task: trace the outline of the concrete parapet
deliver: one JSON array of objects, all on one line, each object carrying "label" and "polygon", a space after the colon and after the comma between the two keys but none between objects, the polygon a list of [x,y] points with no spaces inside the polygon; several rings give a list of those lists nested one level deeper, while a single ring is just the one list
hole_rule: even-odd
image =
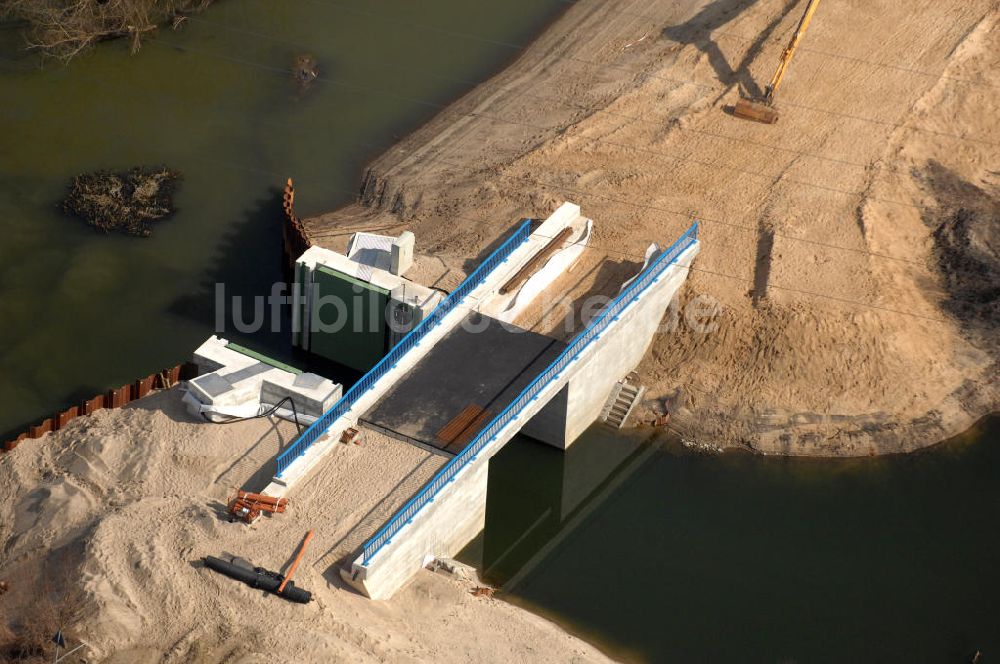
[{"label": "concrete parapet", "polygon": [[383,558],[377,558],[370,567],[356,563],[342,573],[344,580],[371,599],[388,599],[423,565],[428,557],[450,557],[460,550],[482,530],[485,524],[487,485],[489,464],[487,459],[481,459],[455,477],[451,486],[416,514],[406,530],[399,533],[393,543],[391,552]]},{"label": "concrete parapet", "polygon": [[678,258],[676,266],[670,268],[632,305],[621,314],[617,324],[608,328],[600,338],[600,342],[585,351],[589,355],[569,379],[566,405],[564,438],[567,447],[599,417],[610,392],[618,380],[636,368],[650,346],[669,305],[685,281],[690,266],[701,245],[695,244]]}]

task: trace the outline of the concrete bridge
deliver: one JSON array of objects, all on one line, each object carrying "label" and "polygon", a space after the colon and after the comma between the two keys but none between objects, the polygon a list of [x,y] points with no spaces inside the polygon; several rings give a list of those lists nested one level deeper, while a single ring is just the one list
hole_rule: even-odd
[{"label": "concrete bridge", "polygon": [[[278,474],[265,492],[281,496],[321,461],[348,427],[367,427],[449,457],[449,461],[365,543],[357,558],[341,571],[345,580],[370,598],[387,599],[432,557],[452,557],[482,530],[485,519],[489,459],[519,432],[564,450],[600,416],[616,383],[639,364],[699,249],[695,224],[667,250],[651,246],[641,272],[623,285],[617,296],[568,343],[524,330],[502,320],[517,298],[503,292],[514,282],[538,292],[539,285],[522,276],[541,253],[549,252],[554,238],[569,238],[568,228],[584,229],[580,237],[589,238],[590,220],[582,225],[578,206],[565,205],[531,234],[525,225],[486,259],[474,273],[335,405],[278,458]],[[567,266],[577,245],[563,242],[537,274],[554,264]]]}]

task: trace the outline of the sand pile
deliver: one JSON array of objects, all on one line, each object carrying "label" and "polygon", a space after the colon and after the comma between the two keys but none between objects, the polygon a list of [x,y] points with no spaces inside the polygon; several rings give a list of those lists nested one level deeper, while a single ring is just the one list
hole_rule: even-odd
[{"label": "sand pile", "polygon": [[[361,543],[354,526],[376,527],[398,503],[380,504],[384,497],[402,501],[444,461],[409,445],[373,436],[363,437],[361,445],[339,447],[311,481],[292,494],[289,513],[248,526],[228,522],[223,507],[234,487],[260,488],[274,469],[267,466],[277,451],[294,437],[294,425],[261,420],[218,426],[189,420],[175,389],[146,398],[120,411],[102,411],[0,457],[0,575],[12,588],[0,600],[3,621],[18,623],[42,597],[71,595],[82,611],[70,629],[93,646],[94,661],[124,662],[397,661],[522,661],[540,658],[551,661],[603,661],[597,650],[569,636],[550,623],[500,601],[471,596],[469,583],[425,571],[390,603],[373,603],[341,585],[336,562]],[[285,569],[305,531],[312,527],[318,532],[296,577],[297,584],[313,592],[315,601],[306,606],[290,604],[200,567],[203,555],[239,555],[271,570]],[[69,586],[46,581],[63,571]]]},{"label": "sand pile", "polygon": [[822,5],[777,97],[782,119],[772,126],[739,120],[726,111],[742,90],[753,94],[769,76],[803,8],[784,1],[687,3],[579,2],[509,69],[480,86],[371,165],[363,179],[361,204],[304,221],[314,240],[321,244],[340,230],[370,227],[412,230],[428,255],[417,268],[430,277],[467,272],[474,258],[523,216],[546,217],[562,200],[576,201],[595,222],[595,250],[615,264],[636,263],[650,240],[671,242],[698,217],[703,247],[680,304],[705,295],[722,305],[715,332],[704,334],[685,322],[659,336],[638,373],[650,388],[647,417],[668,402],[674,425],[691,438],[788,454],[859,455],[914,449],[955,434],[997,407],[996,227],[1000,89],[998,6],[994,1],[893,3],[856,0]]}]

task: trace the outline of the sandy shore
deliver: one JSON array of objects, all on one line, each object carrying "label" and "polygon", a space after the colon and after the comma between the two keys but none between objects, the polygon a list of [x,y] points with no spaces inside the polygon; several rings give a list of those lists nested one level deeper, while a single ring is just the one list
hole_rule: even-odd
[{"label": "sandy shore", "polygon": [[[573,295],[615,288],[651,240],[671,242],[696,218],[702,222],[703,249],[679,305],[679,324],[659,335],[638,372],[650,388],[644,416],[669,408],[673,426],[689,439],[773,453],[803,455],[864,455],[908,451],[949,438],[997,407],[1000,264],[996,239],[1000,234],[997,163],[1000,29],[996,2],[850,2],[822,6],[779,96],[780,122],[772,127],[738,120],[726,112],[741,88],[752,91],[768,77],[801,9],[779,0],[754,2],[581,2],[573,7],[505,72],[484,83],[369,166],[358,204],[304,222],[314,242],[338,248],[355,229],[413,230],[423,253],[415,274],[428,283],[453,286],[487,248],[524,216],[545,217],[563,200],[577,202],[596,222],[595,253],[607,261]],[[710,334],[687,325],[685,306],[700,295],[720,304]]]},{"label": "sandy shore", "polygon": [[[0,600],[0,619],[50,621],[53,598],[64,597],[80,610],[62,607],[72,639],[81,638],[91,645],[87,660],[125,664],[293,661],[312,662],[447,662],[608,661],[600,652],[545,620],[502,601],[470,594],[476,582],[424,571],[390,602],[372,602],[341,584],[339,562],[445,461],[410,445],[374,435],[363,436],[360,446],[341,446],[294,496],[287,513],[253,524],[229,523],[223,511],[228,495],[238,486],[253,488],[265,481],[273,455],[295,435],[294,425],[261,419],[222,426],[193,421],[184,410],[177,388],[147,398],[119,411],[101,411],[0,457],[0,576],[11,588]],[[306,606],[286,602],[201,567],[204,555],[237,555],[272,570],[285,570],[304,534],[311,528],[317,532],[296,575],[297,585],[313,592],[315,600]]]}]

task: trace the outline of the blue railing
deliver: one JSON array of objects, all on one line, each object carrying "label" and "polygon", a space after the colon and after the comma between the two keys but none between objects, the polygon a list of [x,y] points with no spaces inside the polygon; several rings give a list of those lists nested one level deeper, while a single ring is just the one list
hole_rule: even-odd
[{"label": "blue railing", "polygon": [[580,353],[617,319],[618,315],[635,300],[687,249],[697,241],[698,224],[694,223],[671,247],[657,256],[642,274],[628,285],[564,350],[549,367],[535,378],[512,403],[490,422],[462,452],[454,457],[370,539],[365,543],[363,551],[363,564],[367,565],[378,551],[429,502],[467,465],[477,458],[479,454],[551,381],[555,380]]},{"label": "blue railing", "polygon": [[423,320],[391,349],[386,355],[341,397],[336,404],[311,425],[287,448],[277,458],[277,476],[281,477],[288,467],[328,430],[331,425],[350,410],[360,397],[366,393],[375,383],[397,364],[399,360],[446,316],[459,305],[466,296],[483,283],[487,276],[510,256],[512,252],[530,237],[530,220],[525,220],[511,236],[487,258]]}]

